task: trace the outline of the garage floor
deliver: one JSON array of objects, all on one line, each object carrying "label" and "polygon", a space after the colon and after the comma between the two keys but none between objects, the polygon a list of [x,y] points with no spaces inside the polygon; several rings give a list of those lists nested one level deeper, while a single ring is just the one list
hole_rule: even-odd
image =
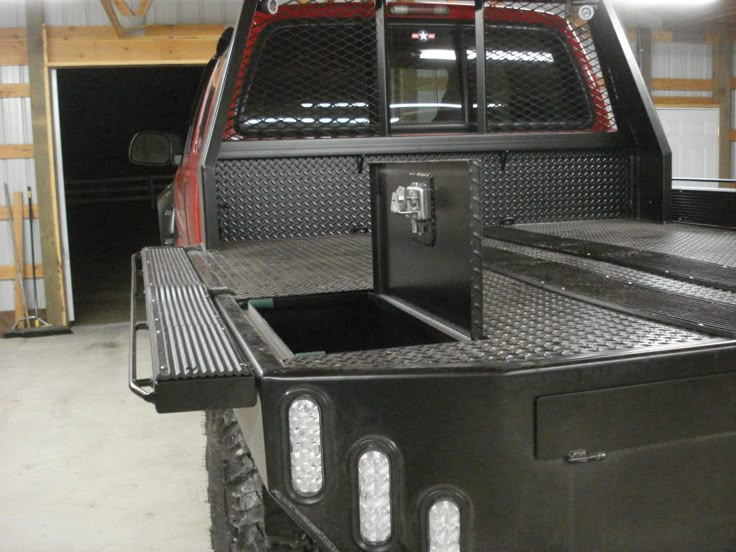
[{"label": "garage floor", "polygon": [[[0,339],[0,518],[0,550],[30,552],[112,552],[149,551],[206,552],[210,550],[202,413],[157,415],[152,407],[127,391],[127,324],[76,326],[73,335],[29,339]],[[142,348],[141,361],[147,356]]]}]

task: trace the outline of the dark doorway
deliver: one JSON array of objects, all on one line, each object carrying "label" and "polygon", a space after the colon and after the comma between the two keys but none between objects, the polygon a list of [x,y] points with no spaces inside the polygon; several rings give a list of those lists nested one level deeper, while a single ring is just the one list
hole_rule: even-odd
[{"label": "dark doorway", "polygon": [[166,130],[185,136],[201,73],[202,67],[79,69],[60,70],[58,74],[59,106],[70,253],[76,323],[120,322],[127,319],[131,254],[147,245],[159,245],[155,197],[171,180],[175,168],[158,169],[131,165],[128,161],[128,146],[133,135],[140,130]]}]

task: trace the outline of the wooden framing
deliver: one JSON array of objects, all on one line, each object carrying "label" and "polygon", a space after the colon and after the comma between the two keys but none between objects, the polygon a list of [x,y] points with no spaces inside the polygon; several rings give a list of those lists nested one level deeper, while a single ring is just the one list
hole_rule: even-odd
[{"label": "wooden framing", "polygon": [[719,108],[718,102],[712,97],[688,97],[684,96],[680,97],[653,96],[654,106],[661,107],[692,108]]},{"label": "wooden framing", "polygon": [[713,92],[715,83],[713,79],[676,79],[672,78],[668,79],[661,78],[657,79],[652,79],[652,90],[669,91],[704,91]]},{"label": "wooden framing", "polygon": [[[91,67],[165,65],[201,65],[207,63],[214,53],[217,43],[225,27],[221,25],[153,25],[143,27],[140,35],[121,38],[110,26],[66,27],[46,27],[46,50],[48,67]],[[22,65],[27,63],[27,54],[20,55],[20,50],[27,47],[24,29],[0,29],[0,65]],[[3,85],[11,88],[0,88],[0,98],[28,92],[24,85]]]},{"label": "wooden framing", "polygon": [[0,65],[23,65],[27,64],[27,50],[25,29],[20,28],[0,28]]},{"label": "wooden framing", "polygon": [[53,149],[53,138],[50,103],[50,91],[46,48],[47,38],[44,25],[44,11],[43,0],[26,0],[27,56],[28,60],[33,138],[34,146],[33,155],[36,178],[36,192],[38,207],[42,264],[44,268],[44,283],[48,322],[54,325],[67,326],[69,322],[68,317],[62,264],[60,230]]},{"label": "wooden framing", "polygon": [[3,145],[0,145],[0,159],[29,159],[34,157],[34,147],[30,144],[7,144]]},{"label": "wooden framing", "polygon": [[19,83],[17,84],[0,84],[0,99],[7,98],[15,98],[30,97],[30,86],[26,83]]},{"label": "wooden framing", "polygon": [[[16,280],[16,270],[14,265],[0,265],[0,280]],[[30,279],[33,275],[33,267],[29,262],[24,265],[24,279]],[[43,276],[43,266],[37,263],[36,266],[36,278],[41,279]]]},{"label": "wooden framing", "polygon": [[732,178],[732,158],[731,135],[733,114],[732,99],[733,46],[732,41],[732,32],[730,26],[720,24],[713,49],[714,64],[714,97],[720,105],[719,128],[719,178]]}]

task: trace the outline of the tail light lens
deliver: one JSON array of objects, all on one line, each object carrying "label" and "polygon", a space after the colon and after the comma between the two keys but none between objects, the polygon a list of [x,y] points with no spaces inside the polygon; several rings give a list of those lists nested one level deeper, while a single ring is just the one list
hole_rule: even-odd
[{"label": "tail light lens", "polygon": [[368,545],[379,545],[388,542],[392,533],[391,476],[391,467],[389,457],[379,450],[371,449],[361,454],[358,461],[359,513],[359,528],[361,537]]},{"label": "tail light lens", "polygon": [[320,408],[317,402],[308,397],[303,396],[294,400],[289,407],[288,414],[290,449],[291,484],[296,493],[305,497],[313,496],[321,492],[324,484],[324,468],[322,444],[322,424]]}]

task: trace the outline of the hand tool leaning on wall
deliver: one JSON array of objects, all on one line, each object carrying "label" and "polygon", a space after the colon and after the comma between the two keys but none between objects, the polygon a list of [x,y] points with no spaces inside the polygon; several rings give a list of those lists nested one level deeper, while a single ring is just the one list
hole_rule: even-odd
[{"label": "hand tool leaning on wall", "polygon": [[29,230],[32,266],[35,306],[35,315],[30,315],[26,299],[24,281],[24,259],[22,244],[20,250],[16,247],[15,222],[12,207],[11,197],[8,184],[4,183],[5,196],[9,211],[13,257],[16,273],[17,284],[20,288],[23,308],[23,318],[16,321],[12,329],[5,332],[4,337],[36,337],[61,334],[71,332],[68,328],[51,325],[39,316],[39,306],[36,276],[34,232],[33,227],[33,218],[32,199],[30,187],[27,188]]}]

